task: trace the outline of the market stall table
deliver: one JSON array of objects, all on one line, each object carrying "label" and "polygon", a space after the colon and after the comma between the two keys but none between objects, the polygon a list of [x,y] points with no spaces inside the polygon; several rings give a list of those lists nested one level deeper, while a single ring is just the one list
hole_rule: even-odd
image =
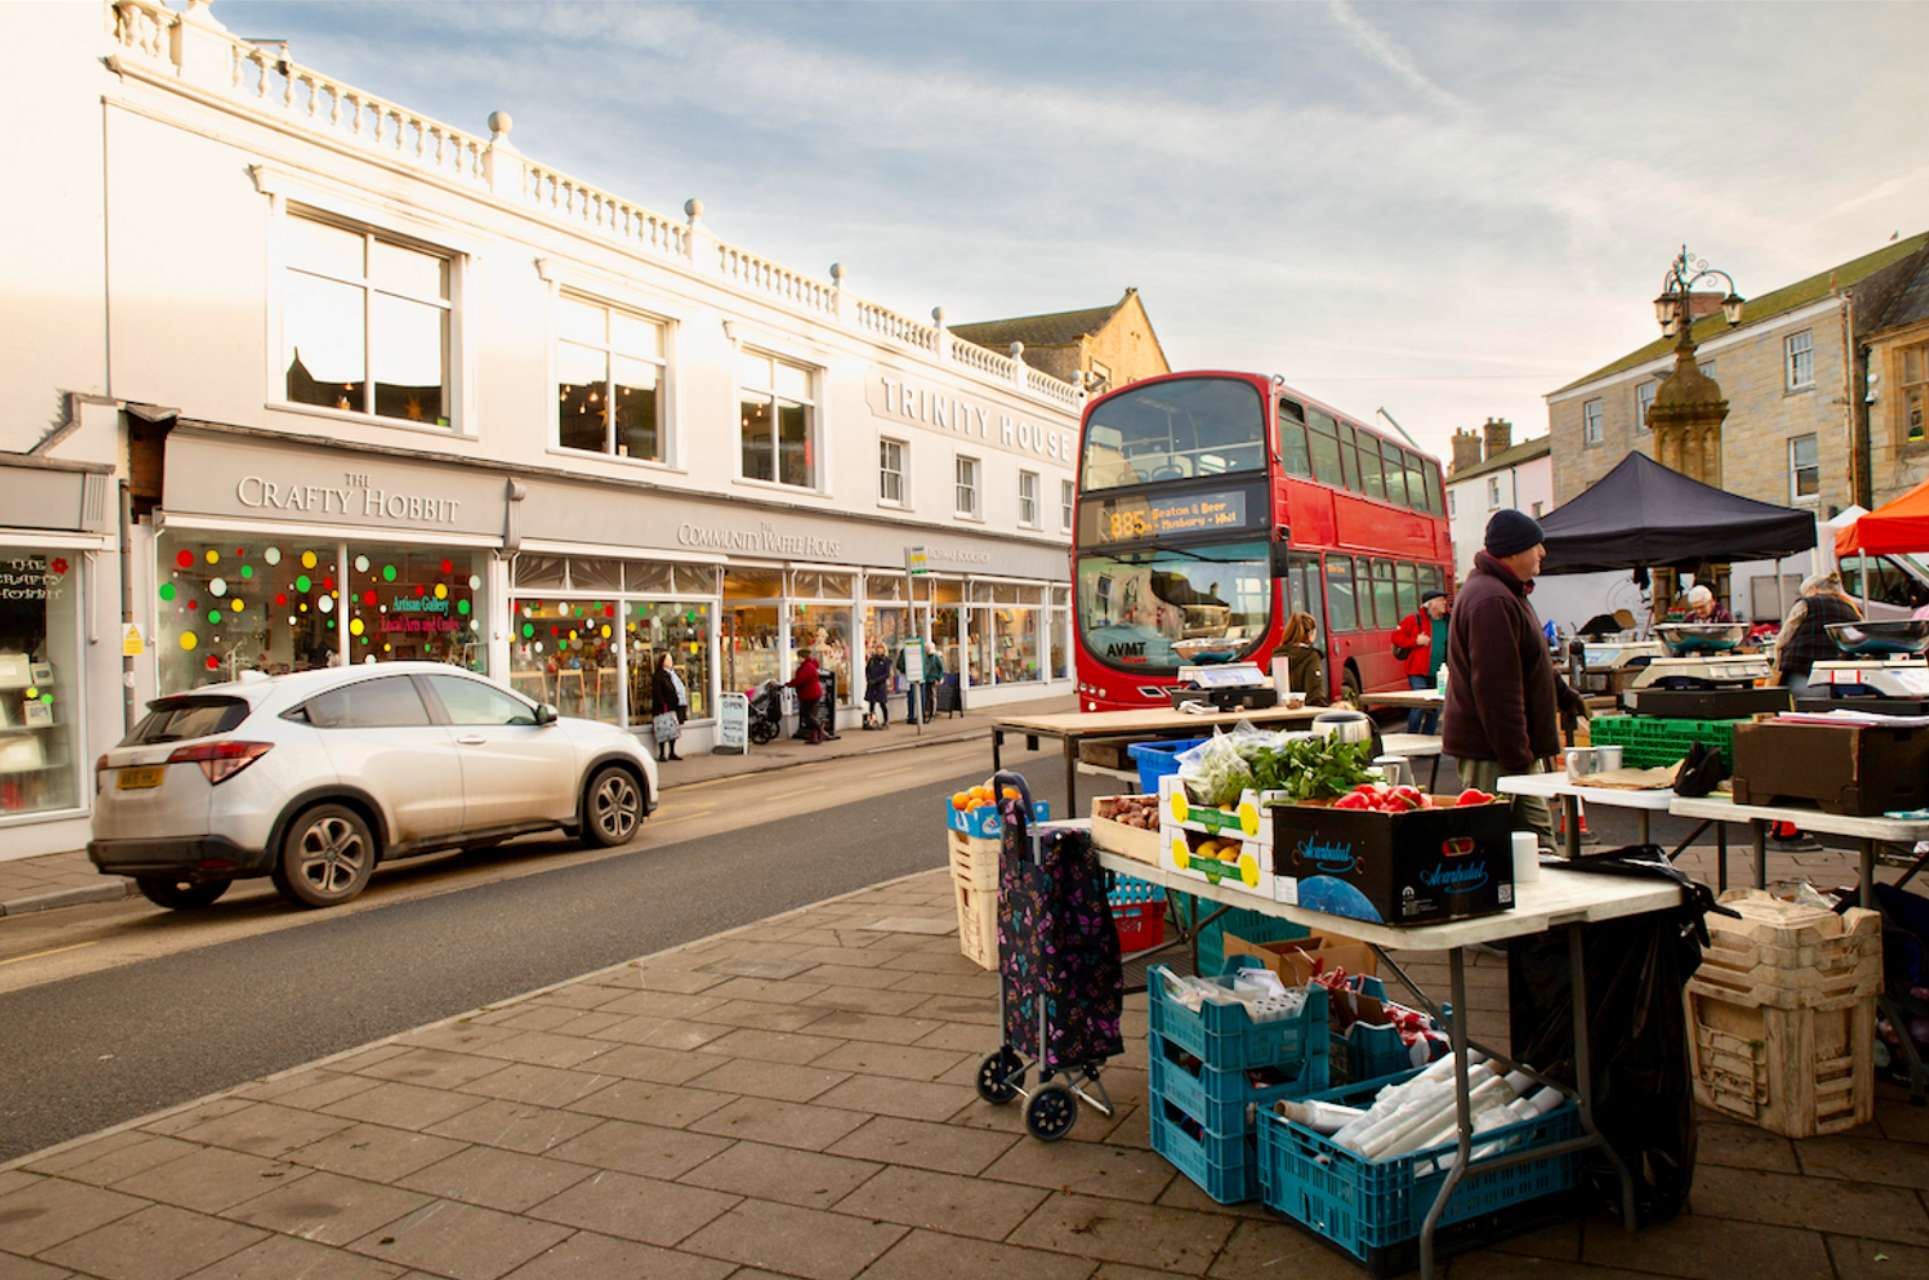
[{"label": "market stall table", "polygon": [[1442,737],[1437,734],[1390,733],[1382,735],[1382,749],[1383,753],[1410,759],[1431,758],[1432,762],[1428,790],[1437,792],[1440,763],[1442,752]]},{"label": "market stall table", "polygon": [[1067,818],[1078,818],[1079,745],[1092,739],[1133,737],[1140,741],[1209,736],[1216,727],[1228,729],[1242,721],[1261,727],[1276,727],[1309,722],[1330,708],[1313,706],[1277,707],[1195,715],[1161,708],[1106,712],[1066,713],[998,719],[992,726],[992,763],[994,773],[1003,768],[1002,749],[1006,735],[1023,735],[1034,750],[1039,738],[1056,738],[1062,742],[1067,776]]},{"label": "market stall table", "polygon": [[[1860,855],[1860,906],[1873,909],[1874,869],[1879,857],[1885,864],[1911,868],[1903,883],[1914,876],[1926,860],[1913,852],[1916,843],[1929,838],[1929,820],[1905,820],[1874,816],[1831,814],[1809,806],[1739,805],[1727,796],[1713,795],[1703,798],[1676,797],[1669,808],[1673,815],[1710,821],[1717,824],[1746,823],[1751,827],[1756,863],[1756,888],[1766,888],[1766,841],[1769,828],[1779,822],[1788,822],[1808,832],[1848,837],[1856,840]],[[1909,849],[1908,854],[1884,854],[1883,846],[1899,846]]]},{"label": "market stall table", "polygon": [[[1562,802],[1565,825],[1565,854],[1570,858],[1580,856],[1579,829],[1580,802],[1634,810],[1637,815],[1638,841],[1649,843],[1651,816],[1655,812],[1668,813],[1676,796],[1672,789],[1644,790],[1579,785],[1562,772],[1504,776],[1497,781],[1496,788],[1501,794],[1531,796]],[[1684,841],[1671,857],[1678,855],[1688,842]]]},{"label": "market stall table", "polygon": [[1437,690],[1415,689],[1374,692],[1361,692],[1357,699],[1362,707],[1383,707],[1428,710],[1443,708],[1445,699],[1444,694]]},{"label": "market stall table", "polygon": [[1457,1153],[1420,1235],[1421,1275],[1434,1276],[1434,1230],[1453,1190],[1462,1179],[1530,1159],[1600,1147],[1617,1169],[1621,1182],[1623,1223],[1632,1232],[1635,1219],[1633,1183],[1628,1171],[1594,1126],[1582,926],[1586,924],[1675,909],[1682,904],[1682,889],[1673,883],[1595,875],[1547,866],[1536,881],[1518,887],[1514,910],[1468,920],[1404,927],[1370,923],[1281,903],[1099,850],[1099,861],[1108,869],[1229,906],[1247,908],[1320,931],[1339,931],[1372,947],[1382,962],[1437,1017],[1440,1009],[1386,952],[1390,950],[1447,951],[1453,1008],[1466,1011],[1465,949],[1540,934],[1559,927],[1567,932],[1573,1004],[1576,1082],[1583,1137],[1514,1157],[1500,1156],[1469,1170],[1473,1133],[1467,1064],[1469,1046],[1513,1067],[1507,1056],[1468,1041],[1465,1016],[1448,1020],[1456,1063],[1455,1077],[1459,1141]]}]

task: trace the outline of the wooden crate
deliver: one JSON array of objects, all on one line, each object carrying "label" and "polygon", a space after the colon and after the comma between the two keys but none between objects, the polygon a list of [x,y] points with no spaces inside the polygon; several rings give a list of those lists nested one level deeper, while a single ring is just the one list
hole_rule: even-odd
[{"label": "wooden crate", "polygon": [[1001,840],[970,836],[954,830],[947,829],[950,866],[953,879],[959,883],[982,892],[988,892],[995,898],[999,874]]},{"label": "wooden crate", "polygon": [[1873,1053],[1875,1006],[1873,998],[1846,997],[1821,1005],[1792,1009],[1740,1004],[1693,989],[1686,992],[1690,1053],[1696,1097],[1699,1104],[1786,1137],[1801,1138],[1844,1131],[1871,1120],[1874,1106]]},{"label": "wooden crate", "polygon": [[1710,943],[1684,994],[1696,1093],[1700,1104],[1791,1138],[1844,1131],[1869,1120],[1873,1112],[1873,1045],[1876,997],[1881,985],[1880,920],[1875,912],[1853,909],[1844,914],[1783,902],[1758,890],[1733,890],[1722,901],[1743,916],[1740,920],[1709,914]]},{"label": "wooden crate", "polygon": [[1145,830],[1128,826],[1108,816],[1110,807],[1117,797],[1098,797],[1093,802],[1091,834],[1094,845],[1101,850],[1155,865],[1160,862],[1163,846],[1159,829]]},{"label": "wooden crate", "polygon": [[997,895],[995,887],[987,891],[974,888],[954,879],[954,891],[961,953],[968,959],[982,968],[994,970],[998,967],[997,914]]}]

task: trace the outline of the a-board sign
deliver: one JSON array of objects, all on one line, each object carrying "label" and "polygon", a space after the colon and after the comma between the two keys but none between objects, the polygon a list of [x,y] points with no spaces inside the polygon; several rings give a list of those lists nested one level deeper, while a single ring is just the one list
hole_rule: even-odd
[{"label": "a-board sign", "polygon": [[906,547],[905,558],[907,574],[913,577],[925,575],[930,572],[928,556],[926,547],[920,545]]},{"label": "a-board sign", "polygon": [[924,640],[920,637],[907,640],[903,643],[901,653],[904,672],[907,682],[913,684],[921,684],[924,679]]},{"label": "a-board sign", "polygon": [[714,751],[721,753],[743,754],[747,752],[749,701],[745,694],[734,692],[721,693],[719,701],[719,725],[718,740]]}]

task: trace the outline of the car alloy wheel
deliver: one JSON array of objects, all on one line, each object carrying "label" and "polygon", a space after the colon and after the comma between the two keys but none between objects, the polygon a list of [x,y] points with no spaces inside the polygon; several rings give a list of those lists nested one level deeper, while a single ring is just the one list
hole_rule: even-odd
[{"label": "car alloy wheel", "polygon": [[374,842],[362,818],[346,805],[329,804],[310,811],[297,820],[285,844],[277,885],[294,901],[310,907],[336,905],[356,896],[368,881],[375,861]]},{"label": "car alloy wheel", "polygon": [[626,842],[635,832],[641,820],[642,796],[639,786],[626,770],[613,766],[604,768],[592,781],[587,795],[587,831],[595,843],[604,847],[612,847]]}]

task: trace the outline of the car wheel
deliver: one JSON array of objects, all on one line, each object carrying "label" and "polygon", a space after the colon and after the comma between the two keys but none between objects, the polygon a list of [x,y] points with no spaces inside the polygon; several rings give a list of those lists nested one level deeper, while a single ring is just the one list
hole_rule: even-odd
[{"label": "car wheel", "polygon": [[281,853],[275,885],[291,903],[312,908],[339,905],[357,896],[366,885],[376,860],[375,842],[364,819],[354,810],[341,804],[325,804],[302,813],[289,828]]},{"label": "car wheel", "polygon": [[592,845],[605,848],[624,844],[634,835],[642,819],[643,797],[641,787],[631,773],[619,766],[606,766],[593,776],[585,792],[583,834]]},{"label": "car wheel", "polygon": [[135,884],[142,895],[157,906],[173,910],[189,910],[207,907],[222,897],[232,883],[229,879],[198,881],[161,877],[138,877]]}]

